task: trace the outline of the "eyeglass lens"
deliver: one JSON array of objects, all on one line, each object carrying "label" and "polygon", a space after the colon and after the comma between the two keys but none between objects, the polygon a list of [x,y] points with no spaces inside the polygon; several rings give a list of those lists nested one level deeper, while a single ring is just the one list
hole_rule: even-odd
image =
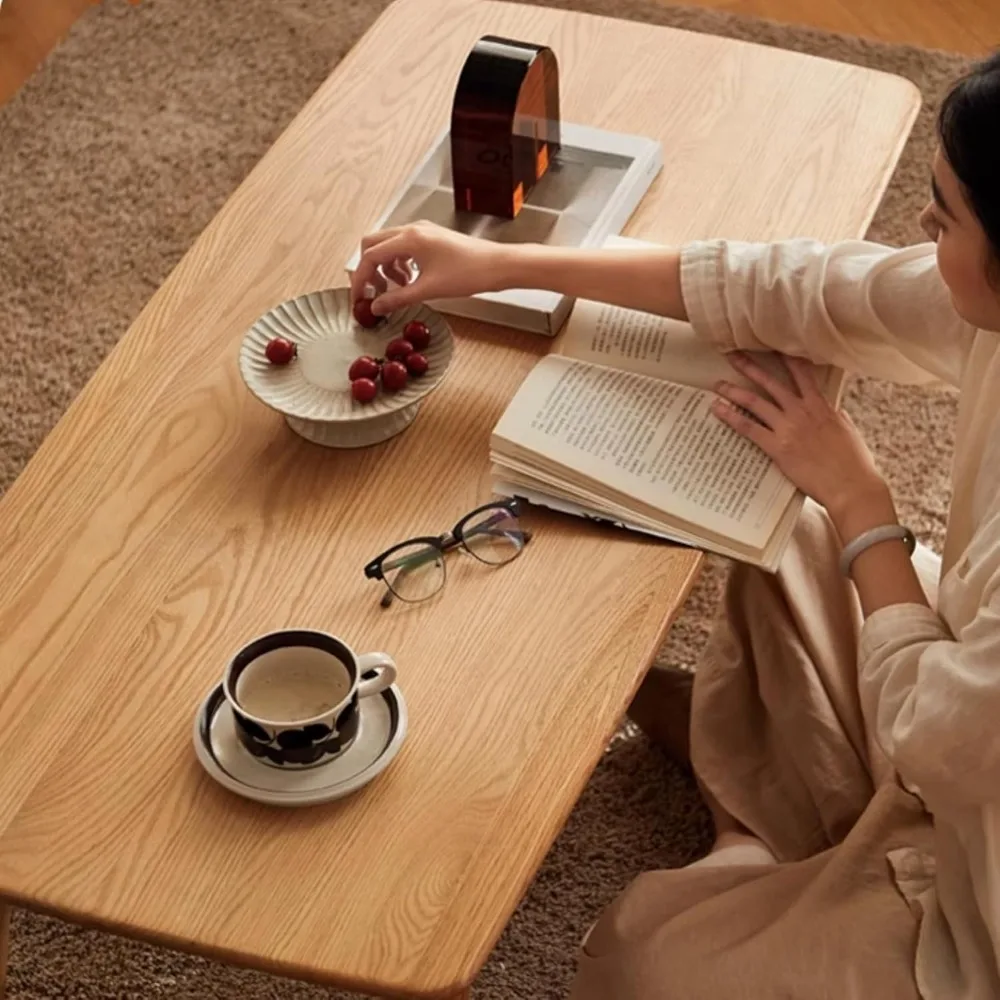
[{"label": "eyeglass lens", "polygon": [[483,562],[496,565],[505,563],[516,557],[524,547],[525,537],[518,518],[507,508],[495,508],[482,511],[461,525],[461,539],[468,551]]},{"label": "eyeglass lens", "polygon": [[382,564],[384,579],[391,591],[403,601],[416,602],[429,598],[443,587],[445,580],[444,554],[440,549],[425,543],[413,543],[395,550]]}]

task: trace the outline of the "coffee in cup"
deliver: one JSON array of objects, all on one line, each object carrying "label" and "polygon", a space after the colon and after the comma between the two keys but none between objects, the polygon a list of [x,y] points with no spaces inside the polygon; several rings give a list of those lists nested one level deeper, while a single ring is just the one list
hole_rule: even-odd
[{"label": "coffee in cup", "polygon": [[222,689],[235,717],[237,732],[244,747],[263,762],[286,769],[310,767],[327,762],[345,752],[356,738],[360,720],[359,699],[382,692],[396,680],[396,668],[393,659],[384,653],[355,654],[343,640],[322,631],[294,629],[269,633],[250,642],[236,653],[227,669]]}]

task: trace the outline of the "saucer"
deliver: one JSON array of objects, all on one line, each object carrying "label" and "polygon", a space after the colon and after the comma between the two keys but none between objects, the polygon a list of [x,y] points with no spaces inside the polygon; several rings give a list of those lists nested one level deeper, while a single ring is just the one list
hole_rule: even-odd
[{"label": "saucer", "polygon": [[205,698],[196,715],[193,733],[194,750],[199,761],[212,778],[231,792],[263,804],[287,806],[305,806],[333,801],[357,791],[381,773],[397,755],[405,738],[408,722],[406,704],[398,687],[393,685],[380,694],[361,699],[359,733],[350,748],[334,760],[308,769],[286,771],[261,762],[250,754],[239,741],[232,712],[219,683]]}]

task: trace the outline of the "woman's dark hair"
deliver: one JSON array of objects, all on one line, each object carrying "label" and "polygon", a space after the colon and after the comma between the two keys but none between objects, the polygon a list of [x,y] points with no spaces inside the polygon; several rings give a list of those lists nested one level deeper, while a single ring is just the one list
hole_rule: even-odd
[{"label": "woman's dark hair", "polygon": [[938,128],[943,154],[963,187],[968,202],[984,229],[993,252],[993,276],[1000,281],[1000,50],[991,57],[977,65],[956,84],[944,100],[939,115]]}]

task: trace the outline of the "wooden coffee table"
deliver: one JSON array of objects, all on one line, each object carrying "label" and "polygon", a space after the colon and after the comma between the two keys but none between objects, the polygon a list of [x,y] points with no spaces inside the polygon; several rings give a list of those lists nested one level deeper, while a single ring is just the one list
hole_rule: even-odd
[{"label": "wooden coffee table", "polygon": [[[237,348],[244,329],[273,304],[302,292],[346,283],[342,264],[446,119],[457,71],[477,36],[490,32],[551,44],[560,58],[566,119],[661,138],[667,165],[627,230],[637,237],[675,242],[714,235],[765,239],[804,234],[831,240],[863,234],[919,106],[916,89],[900,79],[840,64],[706,36],[543,9],[469,0],[406,0],[391,7],[322,86],[165,282],[0,504],[0,898],[69,919],[272,972],[371,993],[408,996],[461,996],[473,981],[572,807],[681,605],[700,565],[695,552],[534,512],[535,538],[519,560],[492,573],[456,558],[445,591],[432,602],[383,610],[362,565],[396,539],[445,530],[489,495],[487,443],[492,425],[549,340],[457,321],[457,362],[411,428],[386,446],[338,453],[306,444],[247,393],[237,372]],[[396,657],[412,723],[407,744],[388,772],[348,801],[297,811],[259,807],[219,789],[199,768],[189,743],[193,713],[234,649],[254,634],[294,624],[335,631],[360,650],[385,649]]]}]

